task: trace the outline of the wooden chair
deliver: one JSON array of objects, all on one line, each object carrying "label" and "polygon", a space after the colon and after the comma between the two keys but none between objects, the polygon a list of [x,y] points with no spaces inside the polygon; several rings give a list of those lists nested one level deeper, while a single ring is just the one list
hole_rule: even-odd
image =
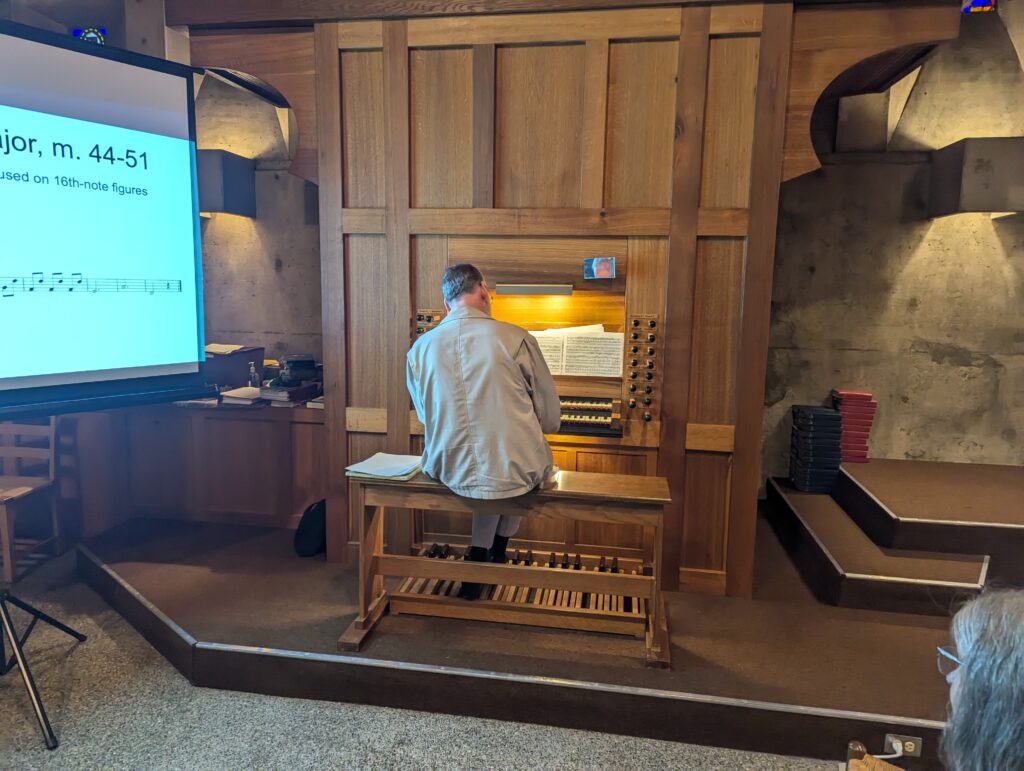
[{"label": "wooden chair", "polygon": [[[50,418],[47,422],[31,423],[0,422],[0,559],[2,563],[4,583],[10,584],[16,581],[18,561],[41,562],[49,546],[54,556],[63,551],[62,533],[59,512],[59,487],[56,480],[56,418]],[[15,535],[15,520],[18,513],[24,512],[44,496],[48,498],[51,536],[45,538],[17,539]]]}]

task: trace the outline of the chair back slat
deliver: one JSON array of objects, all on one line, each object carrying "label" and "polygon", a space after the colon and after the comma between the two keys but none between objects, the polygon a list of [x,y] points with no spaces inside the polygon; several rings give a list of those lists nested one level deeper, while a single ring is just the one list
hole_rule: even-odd
[{"label": "chair back slat", "polygon": [[54,461],[56,418],[51,418],[44,422],[25,423],[7,422],[0,423],[0,476],[9,477],[40,477],[54,480],[57,466]]}]

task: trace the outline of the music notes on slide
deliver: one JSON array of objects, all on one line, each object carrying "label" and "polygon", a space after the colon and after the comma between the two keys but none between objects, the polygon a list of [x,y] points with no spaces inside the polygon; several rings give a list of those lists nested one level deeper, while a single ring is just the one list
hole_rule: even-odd
[{"label": "music notes on slide", "polygon": [[0,299],[14,298],[16,295],[85,293],[145,293],[151,295],[159,293],[182,293],[182,280],[127,278],[90,278],[79,272],[68,273],[58,272],[34,272],[28,276],[6,277],[0,275]]}]

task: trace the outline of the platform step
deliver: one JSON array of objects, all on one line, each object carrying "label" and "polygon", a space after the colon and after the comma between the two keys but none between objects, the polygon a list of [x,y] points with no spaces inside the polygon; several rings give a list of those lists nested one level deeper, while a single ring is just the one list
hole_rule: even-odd
[{"label": "platform step", "polygon": [[964,553],[986,554],[990,556],[989,580],[1000,585],[1024,586],[1024,561],[1019,558],[1024,549],[1024,512],[1018,502],[1024,495],[1024,470],[1015,467],[974,464],[875,459],[868,464],[843,466],[831,495],[840,506],[873,541],[883,547],[959,554]]},{"label": "platform step", "polygon": [[840,606],[926,614],[947,615],[957,602],[978,593],[985,584],[988,568],[988,556],[887,549],[874,543],[830,496],[799,492],[784,479],[770,479],[768,485],[768,516],[781,541],[795,562],[805,581],[821,600]]}]

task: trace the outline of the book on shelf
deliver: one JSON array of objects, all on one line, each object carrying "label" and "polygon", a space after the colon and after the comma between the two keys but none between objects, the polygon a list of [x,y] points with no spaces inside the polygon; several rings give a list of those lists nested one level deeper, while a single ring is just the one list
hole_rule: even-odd
[{"label": "book on shelf", "polygon": [[251,406],[259,404],[263,404],[265,400],[261,398],[260,389],[255,387],[247,386],[222,392],[221,395],[221,403],[230,406]]},{"label": "book on shelf", "polygon": [[325,408],[324,396],[321,395],[306,402],[306,407],[313,409],[324,410]]},{"label": "book on shelf", "polygon": [[264,386],[259,389],[261,397],[271,402],[290,402],[297,403],[304,402],[320,394],[321,387],[319,382],[310,382],[299,386],[286,387],[282,386]]}]

